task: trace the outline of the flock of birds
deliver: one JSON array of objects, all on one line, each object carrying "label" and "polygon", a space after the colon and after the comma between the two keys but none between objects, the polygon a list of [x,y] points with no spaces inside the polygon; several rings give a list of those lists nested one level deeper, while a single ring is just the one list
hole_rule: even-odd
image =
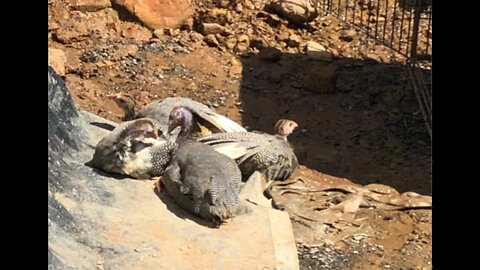
[{"label": "flock of birds", "polygon": [[125,111],[124,122],[120,124],[97,144],[91,162],[92,166],[107,172],[121,174],[140,179],[145,179],[161,176],[161,181],[166,191],[179,206],[196,215],[211,221],[218,226],[243,211],[238,197],[243,183],[256,171],[263,173],[268,181],[288,179],[298,165],[298,161],[292,148],[286,139],[298,125],[293,120],[281,119],[275,124],[274,135],[256,131],[249,131],[234,121],[217,113],[205,105],[187,98],[178,97],[166,98],[143,107],[140,111],[135,112],[136,102],[130,94],[120,93],[109,96]]}]

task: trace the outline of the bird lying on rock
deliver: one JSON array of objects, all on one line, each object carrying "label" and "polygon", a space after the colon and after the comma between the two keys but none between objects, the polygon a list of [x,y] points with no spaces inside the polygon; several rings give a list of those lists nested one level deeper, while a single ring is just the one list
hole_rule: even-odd
[{"label": "bird lying on rock", "polygon": [[[147,105],[136,114],[134,97],[128,94],[120,93],[113,95],[109,95],[125,112],[126,118],[131,120],[121,124],[101,141],[97,145],[91,164],[95,167],[107,172],[123,174],[136,178],[147,178],[162,175],[164,170],[169,163],[172,151],[176,146],[175,140],[168,137],[168,118],[171,110],[178,105],[188,105],[192,113],[192,129],[197,132],[190,132],[189,136],[197,137],[201,134],[210,134],[214,132],[246,131],[243,127],[231,120],[216,113],[205,105],[187,98],[168,98]],[[141,134],[149,129],[156,130],[148,138]]]},{"label": "bird lying on rock", "polygon": [[120,93],[116,94],[108,95],[109,98],[113,99],[120,108],[124,111],[125,115],[124,120],[130,120],[138,118],[150,118],[159,122],[160,128],[163,132],[166,132],[168,118],[170,113],[174,107],[181,106],[187,107],[192,111],[193,115],[192,121],[193,121],[191,130],[192,134],[208,135],[213,133],[224,132],[246,132],[246,129],[232,120],[222,115],[218,114],[207,106],[203,104],[188,98],[178,97],[171,97],[158,101],[153,102],[147,105],[137,112],[135,111],[136,103],[134,98],[132,95],[124,93]]},{"label": "bird lying on rock", "polygon": [[218,133],[203,137],[197,141],[210,145],[216,150],[236,160],[242,173],[244,178],[248,178],[255,170],[265,174],[267,180],[285,180],[290,176],[298,165],[298,161],[294,151],[286,138],[299,126],[296,122],[286,119],[280,119],[276,124],[274,130],[274,135],[256,131],[248,132]]},{"label": "bird lying on rock", "polygon": [[175,129],[180,130],[176,139],[178,147],[175,151],[170,163],[164,173],[161,181],[167,192],[181,207],[194,214],[212,221],[218,226],[228,219],[233,217],[239,213],[240,206],[238,195],[240,190],[241,178],[241,173],[235,161],[228,157],[214,150],[212,147],[196,141],[189,136],[192,125],[193,113],[191,109],[183,106],[173,108],[169,116],[168,125],[169,133]]},{"label": "bird lying on rock", "polygon": [[173,138],[166,138],[163,134],[159,132],[159,127],[155,120],[145,118],[138,119],[125,122],[120,124],[106,136],[96,145],[93,157],[89,164],[96,168],[100,169],[107,172],[127,175],[134,178],[143,179],[162,175],[169,162],[176,145]]}]

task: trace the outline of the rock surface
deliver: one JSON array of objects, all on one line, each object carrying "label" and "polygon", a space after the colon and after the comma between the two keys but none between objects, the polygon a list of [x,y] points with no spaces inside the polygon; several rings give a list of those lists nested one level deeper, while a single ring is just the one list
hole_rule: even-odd
[{"label": "rock surface", "polygon": [[118,0],[114,0],[113,2],[125,8],[137,17],[146,26],[153,30],[161,28],[176,28],[184,21],[191,16],[192,12],[190,8],[190,4],[188,0]]},{"label": "rock surface", "polygon": [[73,8],[84,12],[92,12],[100,10],[106,8],[111,7],[111,1],[109,0],[70,0],[69,2]]},{"label": "rock surface", "polygon": [[49,65],[57,72],[61,75],[65,75],[65,65],[67,61],[67,58],[65,54],[66,53],[61,50],[52,48],[48,48],[48,65]]},{"label": "rock surface", "polygon": [[332,61],[333,57],[332,53],[331,53],[322,45],[316,42],[312,41],[308,41],[305,46],[305,52],[311,59],[316,60],[329,62]]},{"label": "rock surface", "polygon": [[294,23],[300,24],[312,21],[318,16],[318,12],[315,8],[315,4],[317,4],[317,1],[305,0],[274,0],[271,4],[275,11],[290,21]]},{"label": "rock surface", "polygon": [[[96,171],[85,165],[91,158],[94,146],[115,124],[88,113],[78,111],[62,79],[49,66],[48,75],[49,79],[48,86],[49,107],[48,124],[48,230],[49,234],[48,249],[48,269],[277,269],[298,269],[298,261],[292,229],[288,214],[272,209],[269,205],[263,206],[251,205],[251,212],[245,215],[241,215],[218,229],[211,228],[208,223],[190,215],[178,207],[163,191],[157,194],[152,190],[153,182],[112,176]],[[259,179],[252,179],[252,187],[259,187]],[[262,190],[251,188],[250,191],[260,194]],[[259,196],[246,196],[246,198],[254,198]]]},{"label": "rock surface", "polygon": [[[179,29],[158,29],[159,36],[152,38],[152,31],[113,9],[108,8],[95,12],[80,12],[65,4],[66,0],[49,1],[49,47],[62,48],[67,56],[67,84],[78,108],[119,123],[123,114],[114,103],[104,96],[120,91],[134,94],[140,107],[161,98],[172,96],[189,97],[210,106],[252,130],[271,131],[276,120],[281,117],[295,119],[300,125],[299,132],[292,134],[292,143],[302,165],[297,173],[309,173],[310,169],[333,176],[327,180],[337,183],[346,178],[358,184],[382,183],[391,186],[400,192],[413,191],[422,194],[431,194],[431,147],[428,133],[405,67],[405,56],[371,40],[365,31],[354,29],[342,20],[336,19],[338,1],[318,2],[333,5],[331,15],[320,16],[307,24],[299,26],[263,7],[264,1],[220,1],[226,8],[215,7],[212,1],[191,1],[196,14],[189,27],[183,26]],[[302,269],[373,269],[407,269],[412,268],[431,269],[431,210],[385,211],[380,219],[377,211],[363,209],[358,218],[368,215],[368,223],[376,232],[374,237],[353,236],[348,241],[351,247],[344,249],[345,241],[323,247],[299,248]],[[386,26],[387,40],[391,33],[396,41],[408,31],[408,23],[401,25],[394,5],[388,5],[388,13],[380,4],[379,21],[386,15]],[[334,69],[336,79],[325,78],[325,84],[334,86],[334,94],[319,94],[320,89],[312,84],[313,91],[306,91],[304,78],[308,75],[312,83],[318,68]],[[334,56],[331,62],[314,60],[304,49],[310,40],[322,45]],[[227,32],[210,36],[215,44],[211,48],[204,40],[205,36],[199,29],[200,23],[216,23],[225,27]],[[428,20],[421,20],[419,47],[421,51],[431,51],[431,30],[427,29]],[[377,12],[373,1],[366,11],[353,13],[348,6],[348,20],[355,19],[356,24],[370,25],[368,12]],[[304,225],[305,219],[291,215],[294,233],[315,235],[312,228]],[[246,52],[237,52],[237,40],[243,33],[249,37],[250,45]],[[423,60],[420,64],[426,76],[430,76],[431,62]],[[134,54],[125,54],[123,48],[134,44],[139,50]],[[301,38],[299,47],[290,47],[289,40],[291,36]],[[260,55],[259,51],[270,48],[278,50],[270,55]],[[327,233],[337,234],[337,228],[326,226]],[[348,42],[339,38],[345,33],[354,39]],[[311,181],[323,181],[323,175],[314,175]],[[237,11],[236,3],[243,5],[243,11]],[[401,1],[395,7],[401,13]],[[341,15],[347,6],[341,4]],[[359,12],[362,5],[355,5]],[[315,211],[321,213],[329,208]]]}]

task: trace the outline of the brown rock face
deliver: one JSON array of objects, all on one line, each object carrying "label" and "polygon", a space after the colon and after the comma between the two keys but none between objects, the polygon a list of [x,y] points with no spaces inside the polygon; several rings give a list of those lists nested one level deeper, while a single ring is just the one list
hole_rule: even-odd
[{"label": "brown rock face", "polygon": [[114,3],[124,7],[133,14],[144,24],[152,30],[162,28],[177,28],[184,21],[192,15],[192,11],[188,0],[113,0]]}]

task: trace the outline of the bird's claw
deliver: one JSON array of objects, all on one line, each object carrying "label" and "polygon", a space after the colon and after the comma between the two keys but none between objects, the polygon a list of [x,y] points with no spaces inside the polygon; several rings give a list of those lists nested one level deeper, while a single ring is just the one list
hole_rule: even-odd
[{"label": "bird's claw", "polygon": [[153,187],[153,190],[157,192],[160,192],[161,190],[161,179],[163,178],[159,177],[155,180]]}]

